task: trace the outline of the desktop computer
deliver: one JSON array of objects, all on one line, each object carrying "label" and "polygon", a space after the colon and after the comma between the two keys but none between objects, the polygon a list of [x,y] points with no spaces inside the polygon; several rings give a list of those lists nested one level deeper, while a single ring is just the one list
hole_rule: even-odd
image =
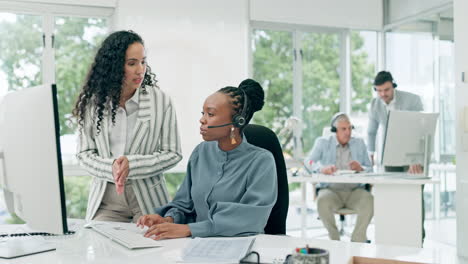
[{"label": "desktop computer", "polygon": [[[9,211],[16,214],[25,221],[30,228],[34,230],[56,234],[63,234],[68,233],[67,216],[66,212],[63,173],[60,146],[59,117],[58,112],[57,89],[55,85],[43,85],[29,88],[7,94],[0,103],[0,164],[3,168],[0,172],[0,186],[4,191],[6,204]],[[10,253],[15,252],[16,256],[34,253],[34,247],[39,251],[52,250],[51,245],[41,244],[38,239],[38,243],[29,243],[25,244],[11,243],[17,248],[9,249],[7,243],[3,243],[0,252],[0,257],[12,257]],[[22,252],[20,248],[24,246],[27,252]]]},{"label": "desktop computer", "polygon": [[406,166],[414,164],[421,164],[424,168],[424,173],[427,178],[428,172],[429,164],[433,147],[434,137],[439,113],[426,113],[406,111],[389,111],[382,155],[382,165],[387,166]]}]

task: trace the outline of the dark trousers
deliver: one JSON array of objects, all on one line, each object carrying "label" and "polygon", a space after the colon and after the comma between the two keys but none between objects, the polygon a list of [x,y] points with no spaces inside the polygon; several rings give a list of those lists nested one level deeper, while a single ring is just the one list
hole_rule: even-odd
[{"label": "dark trousers", "polygon": [[[424,226],[425,220],[425,212],[424,193],[424,185],[421,186],[422,204],[422,242],[424,242],[425,236],[425,230]],[[385,172],[407,172],[409,168],[409,166],[385,166]]]}]

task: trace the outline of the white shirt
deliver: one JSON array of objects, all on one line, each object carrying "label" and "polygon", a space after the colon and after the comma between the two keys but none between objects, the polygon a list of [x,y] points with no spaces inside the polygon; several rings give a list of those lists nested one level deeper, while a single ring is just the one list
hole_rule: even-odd
[{"label": "white shirt", "polygon": [[394,111],[396,110],[395,106],[396,102],[395,104],[396,100],[396,93],[395,91],[393,97],[392,101],[389,101],[391,102],[387,104],[386,102],[385,104],[387,112],[387,115],[389,111]]},{"label": "white shirt", "polygon": [[129,143],[131,139],[136,122],[138,114],[139,104],[139,91],[138,89],[130,99],[126,101],[125,105],[125,109],[119,106],[116,111],[115,124],[109,122],[109,134],[111,156],[115,159],[123,155],[128,154],[129,148]]}]

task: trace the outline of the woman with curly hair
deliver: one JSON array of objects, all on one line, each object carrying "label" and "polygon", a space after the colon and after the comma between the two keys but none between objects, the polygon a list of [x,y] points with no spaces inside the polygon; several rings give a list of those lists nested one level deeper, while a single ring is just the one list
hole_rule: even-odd
[{"label": "woman with curly hair", "polygon": [[78,121],[80,133],[77,157],[83,167],[93,176],[89,196],[86,220],[96,220],[125,222],[136,221],[141,215],[153,212],[153,208],[165,205],[169,199],[163,172],[177,164],[182,158],[175,111],[171,99],[157,87],[155,77],[147,63],[143,40],[139,35],[131,31],[119,31],[111,34],[104,40],[96,55],[73,112]]}]

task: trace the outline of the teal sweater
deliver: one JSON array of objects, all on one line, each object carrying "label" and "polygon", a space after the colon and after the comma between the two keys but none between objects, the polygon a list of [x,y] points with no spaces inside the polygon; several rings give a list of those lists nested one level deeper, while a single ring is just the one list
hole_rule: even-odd
[{"label": "teal sweater", "polygon": [[237,236],[258,234],[263,232],[272,208],[276,202],[277,192],[277,179],[275,162],[272,154],[268,151],[250,144],[246,140],[244,135],[241,144],[231,151],[224,151],[219,148],[217,141],[203,142],[197,146],[190,157],[187,169],[187,174],[173,201],[165,206],[155,209],[156,213],[166,217],[170,216],[174,218],[175,223],[188,224],[193,237],[224,236]]}]

